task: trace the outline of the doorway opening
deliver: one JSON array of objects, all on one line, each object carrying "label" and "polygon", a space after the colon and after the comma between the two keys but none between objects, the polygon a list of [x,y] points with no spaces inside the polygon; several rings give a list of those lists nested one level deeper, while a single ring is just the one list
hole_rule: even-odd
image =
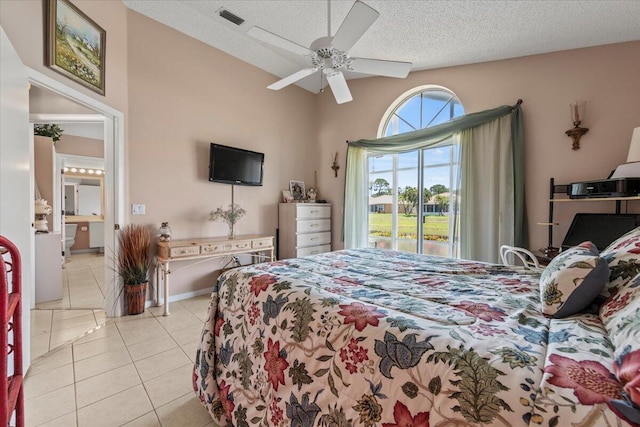
[{"label": "doorway opening", "polygon": [[[120,316],[122,312],[122,301],[118,295],[112,257],[103,254],[114,254],[117,225],[124,221],[124,182],[123,178],[124,156],[124,130],[122,113],[51,78],[29,69],[29,78],[32,90],[38,94],[38,98],[30,96],[30,124],[57,124],[62,128],[69,128],[68,136],[83,141],[99,141],[102,145],[101,156],[86,156],[82,149],[75,153],[59,146],[60,155],[54,156],[51,201],[52,209],[50,232],[60,235],[60,254],[55,254],[64,270],[62,282],[66,279],[67,300],[60,298],[59,305],[54,300],[49,303],[54,311],[39,313],[37,319],[32,318],[32,332],[41,332],[48,329],[48,342],[46,336],[36,343],[32,334],[32,360],[56,346],[83,335],[105,321],[106,317]],[[88,200],[98,194],[98,199],[83,204],[84,216],[76,215],[68,221],[64,199],[65,181],[68,176],[69,182],[82,189]],[[82,233],[91,234],[99,241],[87,243],[87,247],[77,247],[74,254],[73,245],[67,260],[63,259],[65,236],[66,224],[74,224]],[[34,279],[31,291],[31,310],[36,309],[37,284]],[[80,280],[74,305],[73,294],[69,295],[69,287],[74,280]],[[87,157],[99,157],[101,165],[77,163]],[[77,135],[82,127],[93,133],[94,137]],[[89,284],[82,285],[82,281],[89,278],[94,281],[95,289],[91,290]],[[32,270],[37,271],[39,259],[32,260]],[[68,268],[65,261],[72,261],[74,268]],[[66,177],[63,171],[66,166],[70,173]],[[31,170],[36,170],[33,157]],[[76,170],[75,174],[70,172],[72,168]]]}]

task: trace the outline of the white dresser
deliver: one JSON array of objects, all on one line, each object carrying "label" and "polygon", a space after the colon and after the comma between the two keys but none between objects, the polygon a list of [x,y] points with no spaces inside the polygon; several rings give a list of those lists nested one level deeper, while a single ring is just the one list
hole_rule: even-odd
[{"label": "white dresser", "polygon": [[331,251],[331,205],[327,204],[307,203],[279,203],[279,238],[278,242],[279,254],[279,259],[296,258]]}]

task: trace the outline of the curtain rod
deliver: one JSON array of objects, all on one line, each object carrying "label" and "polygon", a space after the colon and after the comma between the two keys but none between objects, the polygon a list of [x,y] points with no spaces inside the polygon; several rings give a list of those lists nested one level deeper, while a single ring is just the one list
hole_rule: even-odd
[{"label": "curtain rod", "polygon": [[[514,108],[522,104],[523,103],[523,99],[519,98],[521,99],[517,99],[516,104],[510,108]],[[348,140],[346,140],[345,143],[349,144],[350,141]]]}]

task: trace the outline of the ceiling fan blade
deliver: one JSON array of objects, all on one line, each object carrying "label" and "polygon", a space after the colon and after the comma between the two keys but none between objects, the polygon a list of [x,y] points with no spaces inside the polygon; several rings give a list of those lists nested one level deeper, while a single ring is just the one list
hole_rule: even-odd
[{"label": "ceiling fan blade", "polygon": [[279,90],[306,77],[316,72],[319,69],[313,68],[307,68],[301,70],[278,81],[268,86],[267,88],[273,90]]},{"label": "ceiling fan blade", "polygon": [[362,36],[378,17],[379,13],[374,9],[360,1],[356,1],[352,7],[333,38],[332,45],[338,50],[345,52],[349,50]]},{"label": "ceiling fan blade", "polygon": [[327,75],[327,80],[330,86],[337,103],[340,104],[352,101],[352,96],[348,87],[343,73],[338,71],[339,72],[334,72]]},{"label": "ceiling fan blade", "polygon": [[372,59],[362,58],[352,58],[352,61],[348,67],[349,70],[360,73],[390,77],[403,78],[407,77],[413,63],[408,62],[392,61]]},{"label": "ceiling fan blade", "polygon": [[247,31],[247,35],[248,35],[256,39],[300,55],[307,55],[312,53],[309,49],[294,42],[288,40],[282,37],[256,26],[254,26]]}]

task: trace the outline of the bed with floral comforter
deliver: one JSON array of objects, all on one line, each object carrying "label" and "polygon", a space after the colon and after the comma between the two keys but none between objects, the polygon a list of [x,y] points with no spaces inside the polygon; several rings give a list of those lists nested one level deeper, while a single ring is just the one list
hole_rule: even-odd
[{"label": "bed with floral comforter", "polygon": [[640,371],[640,287],[631,280],[606,289],[611,295],[598,314],[581,314],[562,319],[547,318],[540,310],[539,274],[521,268],[379,250],[360,248],[239,268],[222,274],[215,287],[194,370],[194,390],[217,424],[239,426],[363,426],[367,427],[486,426],[618,426],[639,425]]}]

